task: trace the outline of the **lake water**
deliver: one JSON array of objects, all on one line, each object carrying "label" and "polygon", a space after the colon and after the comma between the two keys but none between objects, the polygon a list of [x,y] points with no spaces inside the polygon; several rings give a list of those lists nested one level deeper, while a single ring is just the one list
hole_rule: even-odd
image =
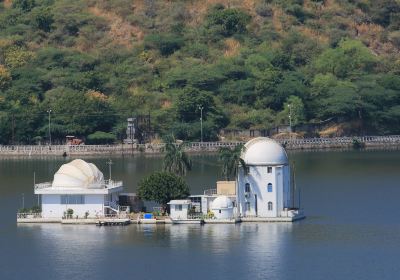
[{"label": "lake water", "polygon": [[[71,159],[53,158],[0,158],[0,279],[200,279],[398,279],[400,275],[400,151],[323,151],[319,152],[298,152],[290,154],[290,159],[295,162],[297,185],[301,190],[301,203],[306,212],[307,219],[292,224],[280,223],[244,223],[236,225],[132,225],[125,227],[98,227],[89,225],[71,226],[54,224],[32,225],[16,225],[15,214],[22,204],[22,193],[24,193],[25,205],[32,206],[36,200],[33,194],[33,172],[36,172],[36,182],[49,180],[60,165]],[[135,191],[137,182],[145,175],[161,168],[161,159],[157,157],[137,157],[114,157],[112,178],[124,180],[127,191]],[[213,187],[220,174],[217,157],[209,156],[193,156],[194,170],[190,172],[187,179],[194,194]],[[94,163],[108,176],[107,158],[94,157],[85,159]]]}]

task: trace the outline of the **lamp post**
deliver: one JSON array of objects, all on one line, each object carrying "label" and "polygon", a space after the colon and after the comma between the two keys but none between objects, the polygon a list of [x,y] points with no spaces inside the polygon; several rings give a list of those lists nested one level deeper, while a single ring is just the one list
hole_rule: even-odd
[{"label": "lamp post", "polygon": [[199,106],[198,108],[200,109],[201,115],[200,119],[201,123],[201,143],[203,143],[203,111],[204,107],[200,105]]},{"label": "lamp post", "polygon": [[106,163],[109,165],[109,180],[110,184],[112,181],[112,177],[111,174],[112,176],[111,172],[112,172],[111,166],[113,163],[111,159],[108,159],[110,160]]},{"label": "lamp post", "polygon": [[48,120],[49,122],[48,127],[49,139],[49,143],[51,147],[51,114],[52,110],[50,108],[48,111],[47,109],[48,116]]}]

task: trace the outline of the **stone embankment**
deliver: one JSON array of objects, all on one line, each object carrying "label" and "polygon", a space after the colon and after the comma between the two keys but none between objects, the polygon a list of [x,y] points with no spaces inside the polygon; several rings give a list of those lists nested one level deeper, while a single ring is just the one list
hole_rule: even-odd
[{"label": "stone embankment", "polygon": [[[98,155],[96,154],[111,155],[148,154],[155,154],[162,153],[164,149],[164,144],[119,144],[115,145],[54,145],[50,146],[42,145],[14,145],[0,146],[0,155],[56,155]],[[394,135],[390,136],[374,136],[352,137],[318,138],[290,139],[277,139],[287,150],[307,149],[322,149],[345,148],[382,147],[391,147],[396,146],[400,147],[400,135]],[[239,144],[244,144],[244,142],[190,142],[186,144],[186,151],[195,153],[202,152],[215,152],[221,147],[233,147]]]}]

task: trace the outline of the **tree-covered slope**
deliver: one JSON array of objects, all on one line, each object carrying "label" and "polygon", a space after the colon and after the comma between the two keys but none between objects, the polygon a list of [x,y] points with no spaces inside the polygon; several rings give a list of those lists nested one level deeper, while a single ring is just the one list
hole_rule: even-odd
[{"label": "tree-covered slope", "polygon": [[126,117],[150,113],[154,130],[161,135],[172,132],[180,139],[200,139],[200,107],[204,107],[204,139],[216,139],[220,128],[266,129],[288,122],[289,104],[291,105],[293,124],[316,123],[330,119],[340,123],[350,123],[356,132],[377,134],[400,133],[400,3],[395,0],[321,0],[171,0],[167,1],[145,0],[3,0],[0,4],[0,143],[31,143],[48,135],[48,110],[51,109],[53,139],[62,139],[69,134],[86,136],[96,131],[112,132],[122,138]]}]

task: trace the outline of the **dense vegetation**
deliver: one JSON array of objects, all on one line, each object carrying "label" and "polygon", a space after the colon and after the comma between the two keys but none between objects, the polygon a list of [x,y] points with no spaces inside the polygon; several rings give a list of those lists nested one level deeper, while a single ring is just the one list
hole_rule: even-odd
[{"label": "dense vegetation", "polygon": [[288,122],[288,105],[291,104],[293,124],[316,123],[330,119],[339,124],[350,124],[349,133],[400,134],[400,30],[400,3],[395,0],[233,0],[229,1],[193,0],[160,1],[150,0],[0,0],[0,144],[33,143],[48,136],[48,112],[51,108],[51,124],[52,138],[61,141],[66,135],[87,136],[94,133],[112,133],[119,139],[123,138],[126,117],[141,114],[151,114],[153,128],[160,136],[172,133],[179,139],[198,140],[200,136],[200,106],[203,106],[204,140],[216,139],[220,128],[266,129]]}]

